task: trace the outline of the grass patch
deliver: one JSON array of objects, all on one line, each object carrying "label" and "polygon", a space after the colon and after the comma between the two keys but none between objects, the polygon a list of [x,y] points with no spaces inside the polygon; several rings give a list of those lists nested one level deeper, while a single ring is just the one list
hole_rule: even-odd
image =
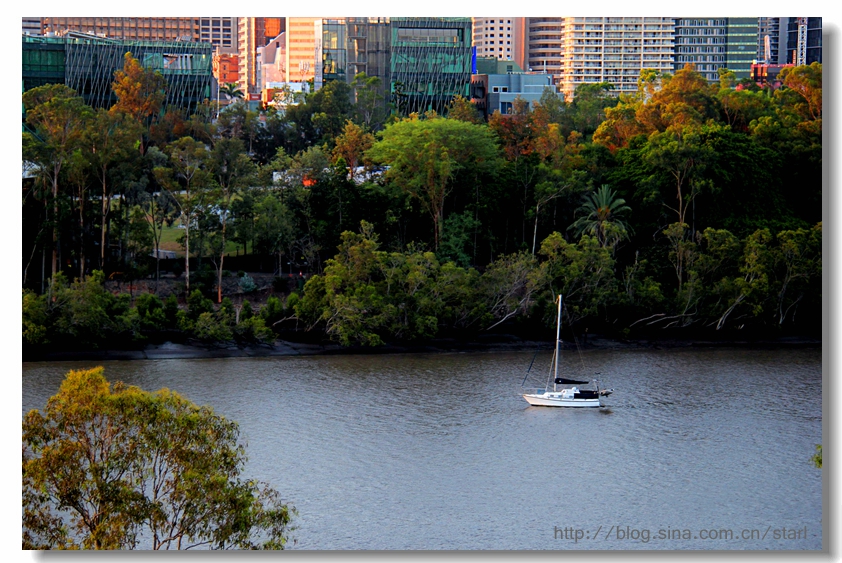
[{"label": "grass patch", "polygon": [[[165,250],[175,251],[177,257],[184,258],[184,248],[178,241],[184,234],[184,229],[177,228],[175,222],[173,227],[164,226],[161,236],[160,249]],[[242,246],[230,240],[226,240],[225,251],[225,256],[234,256],[238,254],[238,249],[240,254],[244,254],[244,250]],[[193,235],[190,239],[193,240]]]}]

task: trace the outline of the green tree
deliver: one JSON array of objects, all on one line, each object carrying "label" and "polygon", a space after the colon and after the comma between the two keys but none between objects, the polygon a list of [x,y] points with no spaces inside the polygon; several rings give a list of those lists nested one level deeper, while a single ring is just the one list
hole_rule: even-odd
[{"label": "green tree", "polygon": [[786,67],[779,73],[778,77],[786,88],[779,91],[782,98],[791,92],[799,97],[799,103],[794,103],[795,109],[799,112],[803,119],[816,121],[820,124],[822,117],[822,63],[814,62],[809,65],[803,65],[796,67]]},{"label": "green tree", "polygon": [[207,169],[209,155],[205,145],[188,137],[184,137],[169,146],[169,167],[156,167],[154,171],[157,180],[172,193],[181,213],[182,226],[184,226],[186,292],[190,291],[190,230],[210,191],[212,179]]},{"label": "green tree", "polygon": [[614,89],[614,85],[608,81],[598,83],[584,83],[576,86],[575,95],[570,105],[569,110],[572,128],[589,138],[605,118],[605,109],[617,105],[618,99],[610,94]]},{"label": "green tree", "polygon": [[75,91],[63,85],[49,84],[29,90],[23,94],[23,105],[26,112],[26,122],[28,129],[23,132],[23,152],[25,160],[35,163],[50,184],[52,205],[52,242],[51,273],[53,277],[58,271],[58,233],[60,182],[62,170],[80,144],[92,111]]},{"label": "green tree", "polygon": [[817,468],[822,469],[822,445],[817,443],[816,447],[817,453],[811,457],[811,461]]},{"label": "green tree", "polygon": [[226,83],[218,88],[221,94],[225,95],[227,99],[232,100],[243,99],[244,97],[243,91],[239,88],[237,83]]},{"label": "green tree", "polygon": [[360,71],[354,78],[351,83],[355,100],[354,105],[359,122],[369,131],[376,131],[382,127],[385,116],[385,96],[382,90],[382,80],[376,76],[369,77],[366,73]]},{"label": "green tree", "polygon": [[777,234],[778,245],[773,251],[774,258],[781,273],[779,277],[779,288],[777,292],[777,323],[782,326],[788,318],[794,318],[799,304],[810,296],[811,289],[818,289],[816,282],[820,283],[822,270],[822,222],[810,229],[785,230]]},{"label": "green tree", "polygon": [[108,240],[108,228],[114,183],[111,182],[113,169],[131,158],[132,154],[137,154],[134,146],[141,133],[140,123],[128,113],[98,110],[94,118],[86,129],[84,139],[86,149],[85,154],[94,170],[101,189],[100,269],[105,269],[105,256]]},{"label": "green tree", "polygon": [[245,152],[243,144],[239,139],[222,139],[214,145],[210,155],[209,166],[210,172],[214,175],[220,194],[217,207],[220,213],[221,225],[221,236],[217,274],[217,302],[222,303],[222,271],[223,273],[228,218],[231,211],[232,201],[242,189],[248,186],[249,182],[254,180],[257,172],[257,168]]},{"label": "green tree", "polygon": [[366,155],[374,161],[390,166],[386,175],[394,184],[420,202],[433,219],[434,247],[438,249],[442,234],[445,202],[454,187],[452,179],[460,170],[469,169],[476,174],[489,173],[499,167],[498,152],[493,135],[486,127],[453,119],[435,117],[428,119],[407,119],[391,124],[378,134],[379,139]]},{"label": "green tree", "polygon": [[23,549],[187,549],[204,546],[214,549],[282,549],[287,542],[293,509],[282,503],[276,490],[241,476],[246,460],[237,424],[218,415],[206,406],[198,406],[165,388],[153,393],[120,383],[110,386],[100,368],[68,372],[57,394],[49,400],[43,413],[32,409],[23,420],[23,524],[22,545]]},{"label": "green tree", "polygon": [[484,122],[483,118],[473,103],[468,99],[460,95],[456,95],[448,106],[447,117],[449,118],[476,124],[480,124]]},{"label": "green tree", "polygon": [[[559,293],[564,296],[566,317],[571,325],[586,318],[596,316],[619,299],[618,282],[614,274],[615,262],[609,249],[600,245],[595,237],[583,235],[576,244],[568,243],[559,233],[554,232],[542,242],[540,253],[545,258],[531,278],[536,290],[552,298],[544,300],[550,304]],[[552,322],[552,310],[545,310],[545,321]]]},{"label": "green tree", "polygon": [[288,208],[275,193],[267,193],[257,201],[254,207],[254,230],[255,244],[259,251],[275,255],[278,259],[278,272],[283,274],[283,255],[293,242],[295,233],[292,215]]},{"label": "green tree", "polygon": [[614,190],[610,189],[607,185],[603,185],[596,191],[586,195],[582,205],[576,212],[581,215],[568,229],[574,230],[577,238],[586,233],[595,237],[601,246],[614,249],[621,240],[628,237],[628,227],[622,216],[631,211],[623,198],[619,198]]}]

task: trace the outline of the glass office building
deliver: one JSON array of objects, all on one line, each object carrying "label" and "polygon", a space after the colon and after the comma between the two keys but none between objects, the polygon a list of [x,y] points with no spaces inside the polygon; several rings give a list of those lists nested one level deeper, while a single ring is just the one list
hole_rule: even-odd
[{"label": "glass office building", "polygon": [[81,34],[69,34],[63,37],[22,36],[22,75],[24,91],[48,83],[60,83],[74,89],[92,107],[109,107],[117,101],[111,89],[115,71],[123,69],[125,53],[130,52],[145,67],[160,72],[167,81],[166,104],[191,110],[204,101],[212,98],[212,70],[213,46],[208,43],[152,41],[127,41],[102,38]]}]

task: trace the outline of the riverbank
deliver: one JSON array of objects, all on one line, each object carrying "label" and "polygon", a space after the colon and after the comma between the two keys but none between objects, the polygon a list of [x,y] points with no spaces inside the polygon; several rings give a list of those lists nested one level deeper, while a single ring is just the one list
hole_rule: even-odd
[{"label": "riverbank", "polygon": [[[395,344],[373,347],[343,347],[337,344],[316,344],[277,340],[273,344],[251,345],[238,345],[234,343],[209,345],[196,342],[151,344],[138,349],[106,350],[59,350],[24,353],[23,362],[46,361],[93,361],[203,359],[247,357],[327,355],[440,353],[552,349],[552,342],[524,340],[510,335],[490,335],[489,337],[468,341],[453,339],[438,339],[416,344],[399,345]],[[582,350],[633,349],[711,348],[822,348],[822,340],[814,337],[783,337],[775,339],[747,340],[695,340],[665,339],[615,340],[594,335],[578,345]],[[578,344],[565,342],[565,349],[575,349]]]}]

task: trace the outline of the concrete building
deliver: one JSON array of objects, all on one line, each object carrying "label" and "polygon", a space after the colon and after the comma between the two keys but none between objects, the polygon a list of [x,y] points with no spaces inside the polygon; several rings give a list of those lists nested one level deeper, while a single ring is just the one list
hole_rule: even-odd
[{"label": "concrete building", "polygon": [[43,32],[60,35],[70,31],[74,31],[114,39],[125,40],[170,41],[192,41],[197,42],[201,41],[200,24],[200,18],[188,17],[43,17]]},{"label": "concrete building", "polygon": [[31,17],[22,17],[22,33],[29,35],[42,35],[42,18],[38,17],[33,18]]},{"label": "concrete building", "polygon": [[265,17],[239,17],[238,22],[237,45],[239,86],[248,101],[259,101],[262,88],[260,80],[260,69],[258,57],[258,49],[263,48],[284,31],[285,18],[277,17],[273,18]]},{"label": "concrete building", "polygon": [[515,72],[502,74],[474,74],[471,78],[471,101],[486,118],[497,111],[505,115],[511,113],[514,101],[519,97],[534,107],[535,102],[539,101],[545,90],[549,89],[555,92],[550,74],[543,74]]},{"label": "concrete building", "polygon": [[515,61],[526,71],[540,72],[552,75],[552,83],[556,85],[561,81],[563,44],[562,39],[562,25],[565,18],[557,17],[532,17],[523,19],[523,40],[521,46],[523,53],[521,58],[515,57]]},{"label": "concrete building", "polygon": [[614,84],[614,94],[636,92],[640,70],[651,69],[672,74],[674,65],[674,45],[675,19],[670,17],[562,17],[561,37],[562,57],[558,83],[559,89],[569,101],[574,95],[577,85],[590,83],[609,82]]},{"label": "concrete building", "polygon": [[218,53],[236,55],[238,46],[237,38],[238,26],[238,17],[199,17],[199,41],[213,44]]},{"label": "concrete building", "polygon": [[488,57],[494,57],[501,60],[514,60],[516,48],[518,43],[517,30],[517,17],[472,17],[472,45],[476,50],[477,56]]},{"label": "concrete building", "polygon": [[238,56],[235,54],[228,54],[215,52],[213,56],[213,75],[221,85],[239,82],[239,75]]},{"label": "concrete building", "polygon": [[265,46],[258,49],[258,57],[260,61],[260,68],[262,89],[266,89],[270,83],[278,83],[287,81],[286,68],[286,55],[285,51],[286,47],[285,31],[271,41]]}]

